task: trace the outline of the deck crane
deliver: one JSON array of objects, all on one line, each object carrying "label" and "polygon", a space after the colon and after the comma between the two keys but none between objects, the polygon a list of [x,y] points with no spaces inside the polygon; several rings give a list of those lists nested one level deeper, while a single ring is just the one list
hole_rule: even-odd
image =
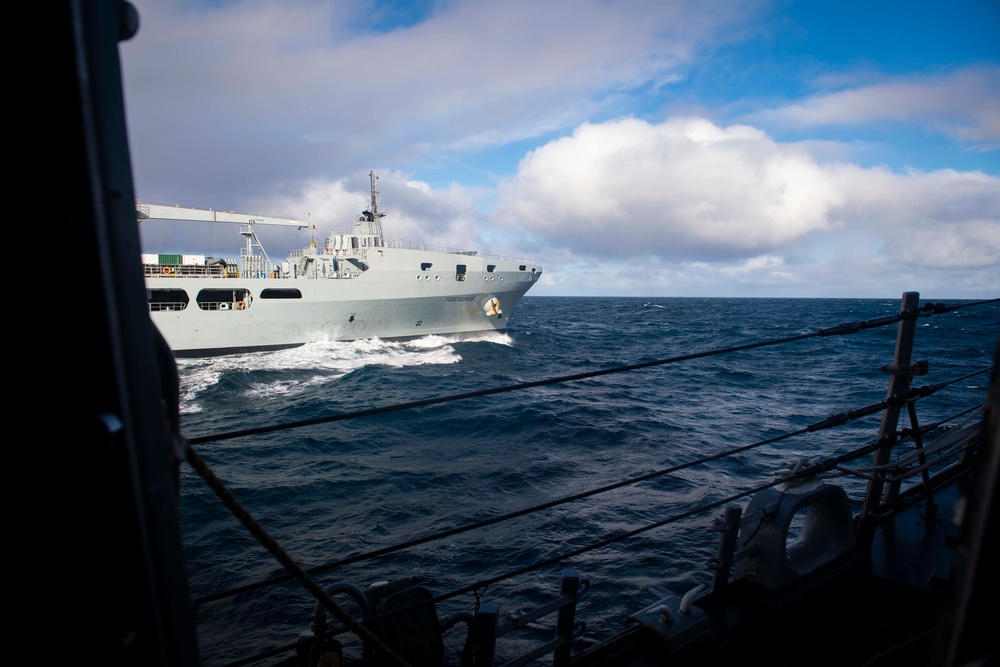
[{"label": "deck crane", "polygon": [[270,267],[272,263],[254,231],[254,225],[260,224],[292,227],[315,230],[316,226],[310,221],[304,221],[262,215],[237,213],[230,211],[222,211],[150,204],[137,201],[136,206],[138,222],[148,219],[155,219],[189,221],[199,221],[217,223],[234,223],[241,224],[241,234],[246,240],[246,248],[243,256],[244,270],[248,272],[256,267],[255,248],[259,250],[264,259],[264,267]]}]

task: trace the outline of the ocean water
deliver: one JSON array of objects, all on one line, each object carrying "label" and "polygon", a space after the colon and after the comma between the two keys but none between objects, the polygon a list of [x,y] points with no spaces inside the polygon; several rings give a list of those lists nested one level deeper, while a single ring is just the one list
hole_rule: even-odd
[{"label": "ocean water", "polygon": [[[889,378],[878,369],[893,359],[897,325],[841,336],[816,338],[561,383],[255,435],[229,437],[246,430],[497,388],[811,333],[826,327],[898,314],[898,299],[525,298],[509,318],[508,332],[458,342],[441,336],[397,342],[316,343],[286,351],[178,361],[182,391],[182,429],[207,464],[277,543],[304,568],[313,568],[595,489],[787,433],[836,414],[884,400]],[[502,619],[556,597],[563,568],[574,567],[591,584],[576,613],[588,626],[577,642],[583,647],[624,628],[627,614],[712,580],[704,561],[715,553],[717,508],[596,549],[584,548],[774,480],[775,473],[797,461],[841,453],[874,441],[880,421],[878,413],[836,429],[800,436],[496,524],[316,574],[321,585],[345,582],[360,586],[412,576],[438,596],[520,571],[517,575],[438,602],[438,615],[474,611],[477,601],[499,604]],[[315,602],[293,581],[261,589],[255,586],[284,572],[190,468],[183,466],[180,507],[182,535],[204,664],[277,664],[291,653],[252,660],[272,648],[291,645],[309,626]],[[1000,330],[1000,304],[991,303],[919,319],[913,359],[928,359],[930,372],[913,380],[916,386],[943,382],[991,366]],[[955,383],[917,405],[920,424],[934,422],[984,400],[989,378],[984,373]],[[548,637],[548,620],[498,645],[498,656],[509,658]],[[460,625],[446,635],[449,664],[455,664],[464,633]],[[849,490],[860,493],[863,484],[847,479]],[[349,598],[337,600],[355,613]]]}]

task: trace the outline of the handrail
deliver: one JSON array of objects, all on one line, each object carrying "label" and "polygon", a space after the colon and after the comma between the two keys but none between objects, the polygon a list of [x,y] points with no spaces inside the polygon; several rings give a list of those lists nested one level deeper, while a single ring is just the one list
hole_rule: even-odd
[{"label": "handrail", "polygon": [[581,578],[577,569],[566,569],[563,573],[560,595],[557,599],[533,610],[512,618],[504,623],[499,623],[499,606],[492,604],[483,605],[476,617],[477,628],[476,667],[492,667],[495,658],[496,640],[530,623],[557,611],[556,637],[515,659],[504,663],[502,667],[519,667],[550,653],[554,653],[553,667],[566,667],[569,663],[571,643],[576,630],[575,612],[577,601],[589,590],[589,580]]},{"label": "handrail", "polygon": [[512,256],[482,252],[478,250],[465,250],[417,242],[412,242],[398,239],[386,240],[387,247],[396,249],[415,250],[431,252],[439,252],[457,255],[472,256],[509,261],[515,261],[524,264],[534,266],[539,266],[535,259],[516,256]]}]

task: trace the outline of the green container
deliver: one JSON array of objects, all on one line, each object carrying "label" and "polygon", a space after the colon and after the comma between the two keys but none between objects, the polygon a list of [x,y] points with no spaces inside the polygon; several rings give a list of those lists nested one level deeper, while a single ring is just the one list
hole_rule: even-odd
[{"label": "green container", "polygon": [[179,254],[161,254],[158,256],[159,264],[164,265],[181,265],[183,262],[183,256]]}]

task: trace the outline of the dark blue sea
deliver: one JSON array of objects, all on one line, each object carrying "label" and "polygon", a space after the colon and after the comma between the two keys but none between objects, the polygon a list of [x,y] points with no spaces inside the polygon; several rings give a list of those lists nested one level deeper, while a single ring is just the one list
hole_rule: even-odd
[{"label": "dark blue sea", "polygon": [[[237,438],[226,434],[584,373],[811,333],[838,324],[896,315],[899,299],[527,298],[508,315],[508,332],[460,342],[437,336],[406,342],[317,343],[286,351],[180,361],[183,433],[189,438],[223,437],[196,445],[199,454],[268,534],[303,568],[312,568],[576,494],[760,441],[885,399],[889,378],[879,368],[893,360],[896,324],[843,336],[819,337],[549,385]],[[375,582],[414,576],[435,594],[444,594],[552,559],[776,479],[774,474],[797,461],[845,452],[876,440],[880,418],[877,414],[836,429],[806,434],[615,490],[316,575],[323,586],[343,581],[364,588]],[[297,583],[257,589],[252,585],[284,574],[276,562],[219,501],[193,469],[183,466],[180,510],[182,536],[205,665],[231,664],[294,642],[309,626],[315,602]],[[477,600],[499,605],[502,619],[555,598],[563,568],[576,568],[591,584],[577,611],[588,627],[578,641],[584,646],[623,628],[628,614],[712,580],[704,562],[716,552],[715,509],[438,602],[438,615],[474,611]],[[913,358],[929,360],[928,374],[914,378],[915,386],[944,382],[992,365],[1000,329],[1000,304],[992,303],[918,319]],[[920,424],[943,419],[984,400],[990,376],[980,373],[917,403]],[[500,658],[548,637],[545,622],[497,648]],[[464,631],[456,628],[447,640],[454,665]],[[244,586],[253,590],[202,601]],[[859,492],[864,483],[849,478],[844,483]],[[285,654],[252,664],[276,664]]]}]

